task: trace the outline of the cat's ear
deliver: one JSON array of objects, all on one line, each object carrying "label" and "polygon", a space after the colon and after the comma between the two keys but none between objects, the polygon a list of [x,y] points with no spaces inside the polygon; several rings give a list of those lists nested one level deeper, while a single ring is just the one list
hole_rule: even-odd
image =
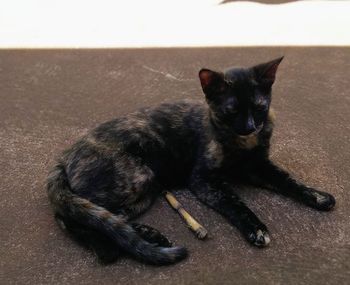
[{"label": "cat's ear", "polygon": [[207,69],[201,69],[199,73],[199,76],[202,88],[204,92],[207,96],[210,96],[221,92],[224,90],[225,86],[224,76],[223,73],[218,72]]},{"label": "cat's ear", "polygon": [[281,57],[273,60],[269,62],[257,65],[252,68],[254,73],[255,78],[259,84],[263,84],[262,85],[267,87],[271,87],[274,82],[276,77],[276,73],[279,65],[283,59],[285,57]]}]

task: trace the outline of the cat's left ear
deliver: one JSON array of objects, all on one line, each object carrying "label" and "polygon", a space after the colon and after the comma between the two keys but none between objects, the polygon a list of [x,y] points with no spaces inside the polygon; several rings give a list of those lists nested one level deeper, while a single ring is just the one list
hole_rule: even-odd
[{"label": "cat's left ear", "polygon": [[271,87],[275,80],[277,70],[279,65],[283,59],[285,57],[281,57],[273,60],[269,62],[257,65],[252,68],[254,73],[255,78],[257,82],[267,87]]}]

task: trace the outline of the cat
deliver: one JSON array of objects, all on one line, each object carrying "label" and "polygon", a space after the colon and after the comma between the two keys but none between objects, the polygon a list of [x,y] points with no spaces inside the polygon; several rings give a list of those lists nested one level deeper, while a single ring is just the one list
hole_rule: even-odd
[{"label": "cat", "polygon": [[263,187],[292,198],[318,210],[328,211],[336,205],[333,195],[303,185],[273,163],[269,158],[270,139],[273,131],[274,117],[270,107],[272,86],[275,80],[277,69],[283,57],[274,60],[247,68],[231,68],[223,72],[218,72],[208,69],[200,69],[199,76],[206,103],[188,100],[172,103],[165,103],[153,108],[145,108],[102,124],[90,132],[65,151],[49,175],[47,183],[48,196],[53,208],[57,222],[75,239],[95,252],[99,261],[106,263],[115,262],[124,252],[143,262],[158,265],[177,263],[188,255],[186,248],[172,245],[166,237],[154,228],[131,221],[149,208],[157,197],[166,189],[177,186],[188,188],[199,200],[226,218],[253,246],[264,247],[271,242],[267,228],[259,219],[240,199],[235,193],[235,187],[241,183]]}]

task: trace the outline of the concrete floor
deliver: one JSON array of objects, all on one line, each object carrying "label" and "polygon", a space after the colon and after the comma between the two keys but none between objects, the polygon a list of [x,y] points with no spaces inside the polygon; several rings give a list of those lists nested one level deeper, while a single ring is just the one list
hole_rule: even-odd
[{"label": "concrete floor", "polygon": [[[2,199],[0,209],[0,284],[259,284],[350,284],[350,199],[347,191],[350,187],[350,97],[349,92],[350,48],[209,48],[203,49],[77,50],[1,50],[0,55],[0,161],[1,176],[0,191]],[[55,224],[45,191],[46,174],[59,153],[87,131],[103,121],[125,114],[140,107],[183,98],[203,98],[197,76],[200,67],[218,69],[232,65],[249,65],[275,58],[285,54],[275,86],[273,104],[277,114],[277,124],[273,138],[272,159],[308,184],[334,194],[337,200],[336,210],[328,213],[317,212],[290,200],[259,189],[246,188],[239,191],[244,200],[269,227],[272,238],[271,246],[265,249],[257,249],[246,243],[236,229],[232,228],[223,218],[199,203],[187,192],[178,193],[179,200],[208,229],[210,237],[205,241],[198,241],[162,198],[142,220],[158,228],[177,244],[186,245],[190,253],[188,259],[174,266],[162,267],[147,266],[125,257],[112,266],[100,266],[91,254],[68,239]]]}]

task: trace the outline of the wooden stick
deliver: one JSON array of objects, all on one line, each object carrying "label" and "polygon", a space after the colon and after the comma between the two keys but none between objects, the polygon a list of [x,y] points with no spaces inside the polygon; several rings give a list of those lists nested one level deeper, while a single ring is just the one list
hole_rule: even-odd
[{"label": "wooden stick", "polygon": [[174,195],[169,192],[165,192],[165,196],[170,205],[174,208],[185,221],[190,229],[195,233],[197,238],[200,239],[204,239],[207,235],[208,234],[207,230],[194,219],[183,207],[177,200]]}]

